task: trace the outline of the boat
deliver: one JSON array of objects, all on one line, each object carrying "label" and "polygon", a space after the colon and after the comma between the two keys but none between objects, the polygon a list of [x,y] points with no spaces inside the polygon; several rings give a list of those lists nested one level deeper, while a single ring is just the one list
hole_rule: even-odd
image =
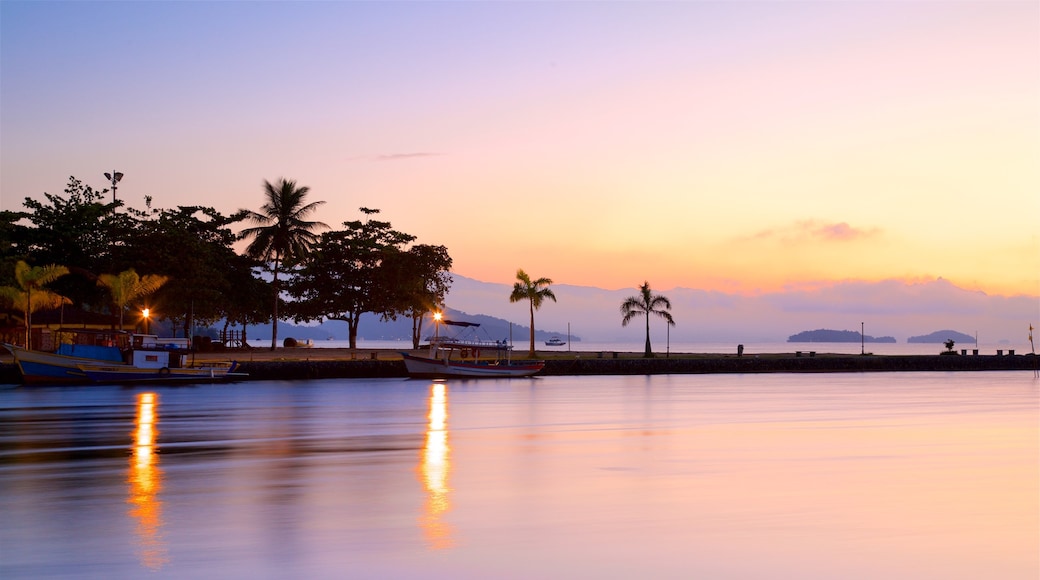
[{"label": "boat", "polygon": [[[409,376],[415,378],[504,378],[533,376],[544,368],[544,361],[534,361],[512,362],[508,356],[512,348],[505,340],[497,341],[477,338],[472,331],[480,327],[480,323],[440,320],[436,323],[463,329],[460,335],[442,337],[438,335],[428,339],[428,356],[418,356],[408,353],[401,352]],[[481,358],[482,353],[486,356],[490,354],[492,358]]]},{"label": "boat", "polygon": [[566,342],[558,337],[553,337],[545,342],[545,346],[562,346],[566,344]]},{"label": "boat", "polygon": [[440,359],[415,356],[407,353],[401,353],[409,376],[415,378],[474,378],[487,377],[500,378],[523,377],[534,375],[544,368],[544,361],[511,362],[501,361],[475,361],[453,360],[446,356]]},{"label": "boat", "polygon": [[2,344],[13,356],[25,384],[78,384],[153,381],[173,382],[221,380],[244,374],[236,372],[237,362],[222,362],[193,365],[188,362],[188,339],[162,339],[153,335],[142,335],[117,332],[76,330],[63,332],[74,335],[70,342],[62,342],[54,352],[33,350],[7,343]]},{"label": "boat", "polygon": [[232,362],[220,365],[211,365],[195,367],[161,367],[157,369],[124,364],[116,365],[99,365],[93,364],[79,365],[79,369],[83,372],[89,381],[93,383],[136,382],[144,381],[163,382],[198,381],[212,381],[224,379],[235,376],[245,376],[234,372],[237,367],[237,362]]}]

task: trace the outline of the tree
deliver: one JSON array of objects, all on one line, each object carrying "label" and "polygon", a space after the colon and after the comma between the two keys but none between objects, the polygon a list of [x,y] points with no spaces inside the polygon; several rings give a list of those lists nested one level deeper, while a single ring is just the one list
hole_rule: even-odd
[{"label": "tree", "polygon": [[653,357],[650,338],[650,327],[649,322],[651,314],[664,318],[669,326],[675,325],[672,315],[667,311],[672,308],[669,299],[664,296],[652,294],[649,283],[645,281],[639,288],[641,294],[625,299],[620,308],[622,315],[622,326],[627,326],[632,319],[640,315],[645,315],[646,321],[646,336],[644,357],[649,358]]},{"label": "tree", "polygon": [[509,299],[511,303],[528,300],[530,311],[530,342],[529,357],[535,357],[535,335],[534,312],[539,309],[546,298],[556,302],[556,298],[549,286],[553,283],[551,279],[543,277],[533,281],[522,269],[518,269],[516,275],[518,280],[515,284]]},{"label": "tree", "polygon": [[104,191],[97,191],[71,176],[62,196],[44,193],[45,203],[26,197],[23,205],[29,210],[25,217],[32,225],[18,232],[17,249],[30,263],[45,264],[59,263],[68,265],[70,275],[59,280],[54,286],[55,291],[70,298],[77,305],[102,303],[106,298],[96,282],[97,273],[122,270],[112,264],[113,251],[126,246],[126,237],[137,228],[137,211],[117,212],[124,202],[104,203]]},{"label": "tree", "polygon": [[385,256],[382,269],[387,272],[381,278],[385,280],[393,302],[391,311],[384,314],[384,319],[396,319],[396,314],[404,314],[412,320],[412,344],[415,349],[419,348],[423,322],[427,313],[435,310],[443,303],[452,282],[450,271],[452,261],[445,246],[436,246],[420,244],[412,246],[407,252],[390,253]]},{"label": "tree", "polygon": [[[232,268],[240,265],[239,256],[233,247],[237,237],[230,227],[245,218],[245,211],[226,216],[209,207],[195,206],[180,206],[174,209],[154,211],[147,219],[142,219],[130,237],[126,247],[117,252],[115,263],[119,271],[129,267],[167,276],[169,280],[150,297],[164,317],[183,323],[184,336],[189,338],[197,321],[212,323],[222,318],[232,302],[239,302],[244,289],[240,279],[232,283]],[[248,258],[241,258],[251,264],[256,263]]]},{"label": "tree", "polygon": [[132,268],[115,275],[111,274],[101,274],[98,278],[98,284],[107,289],[114,305],[118,311],[119,329],[124,330],[124,312],[127,305],[134,301],[150,295],[160,288],[170,279],[166,276],[154,274],[148,274],[142,277]]},{"label": "tree", "polygon": [[227,281],[234,290],[234,299],[225,301],[221,305],[221,311],[224,318],[224,338],[230,325],[242,324],[241,345],[248,348],[247,328],[251,324],[260,324],[266,321],[265,313],[273,295],[273,290],[271,286],[253,275],[253,271],[256,266],[256,262],[247,256],[234,255],[227,263],[225,274]]},{"label": "tree", "polygon": [[18,261],[15,266],[15,277],[18,287],[7,286],[0,288],[0,294],[16,308],[20,309],[24,313],[25,327],[25,342],[26,348],[32,348],[31,341],[31,317],[32,313],[45,308],[56,308],[71,301],[67,298],[45,288],[46,285],[69,273],[68,267],[56,265],[30,267],[25,261]]},{"label": "tree", "polygon": [[[339,320],[348,323],[350,348],[355,348],[360,316],[368,311],[391,317],[398,305],[398,290],[394,285],[390,269],[383,267],[390,257],[401,252],[401,248],[414,240],[415,236],[393,230],[390,223],[369,219],[365,221],[344,222],[345,230],[324,232],[306,259],[301,263],[288,287],[288,293],[295,299],[290,305],[295,320]],[[360,208],[365,215],[380,213],[376,209]]]},{"label": "tree", "polygon": [[18,259],[24,259],[24,256],[20,255],[19,240],[25,239],[26,226],[17,223],[25,218],[30,217],[28,213],[0,210],[0,284],[14,284],[13,271]]},{"label": "tree", "polygon": [[271,350],[276,349],[277,339],[278,307],[280,299],[280,288],[279,273],[284,263],[290,265],[306,256],[310,248],[319,238],[312,230],[329,227],[322,222],[305,220],[323,201],[304,203],[310,187],[297,186],[296,182],[282,178],[274,184],[264,181],[266,201],[259,212],[247,211],[246,217],[257,225],[242,231],[240,235],[243,239],[254,238],[247,248],[248,256],[270,264],[273,278],[272,283],[274,294],[272,313],[272,337]]}]

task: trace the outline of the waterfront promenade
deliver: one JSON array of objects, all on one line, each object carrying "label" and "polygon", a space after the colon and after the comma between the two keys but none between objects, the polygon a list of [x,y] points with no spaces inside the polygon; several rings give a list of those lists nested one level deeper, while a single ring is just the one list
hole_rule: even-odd
[{"label": "waterfront promenade", "polygon": [[[1035,370],[1040,362],[1036,355],[858,355],[798,352],[738,356],[734,354],[671,353],[650,359],[643,358],[642,353],[624,352],[555,352],[537,351],[537,358],[547,361],[541,375],[623,375],[802,372],[878,372]],[[276,349],[255,348],[215,353],[197,353],[195,361],[238,360],[241,371],[249,375],[242,380],[284,380],[338,378],[390,378],[407,376],[400,351],[377,349],[281,348]],[[0,383],[8,384],[21,382],[10,355],[0,356]],[[527,353],[520,353],[514,358],[525,359]]]}]

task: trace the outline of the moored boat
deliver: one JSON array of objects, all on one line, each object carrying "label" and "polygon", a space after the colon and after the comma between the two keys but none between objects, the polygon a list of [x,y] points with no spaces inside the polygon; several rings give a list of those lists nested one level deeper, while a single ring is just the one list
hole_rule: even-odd
[{"label": "moored boat", "polygon": [[[491,377],[502,378],[531,376],[541,371],[544,366],[544,361],[534,361],[512,362],[508,356],[512,348],[506,340],[493,340],[477,337],[474,332],[481,327],[479,323],[442,320],[437,318],[437,325],[443,324],[460,330],[459,335],[443,337],[438,334],[429,339],[429,356],[423,357],[401,352],[409,376],[415,378],[468,378]],[[482,358],[481,353],[492,358]],[[460,358],[452,358],[457,354]]]},{"label": "moored boat", "polygon": [[177,367],[145,368],[122,364],[118,365],[100,365],[92,364],[80,365],[79,368],[91,383],[99,383],[153,381],[166,382],[191,381],[212,381],[224,379],[233,376],[244,376],[234,372],[237,366],[236,361],[220,365],[211,365],[195,367]]},{"label": "moored boat", "polygon": [[531,376],[541,371],[544,366],[544,361],[509,362],[505,361],[476,361],[452,360],[446,356],[440,359],[415,356],[407,353],[401,353],[409,376],[416,378],[472,378],[487,377],[502,378]]},{"label": "moored boat", "polygon": [[208,363],[204,365],[191,365],[188,361],[187,339],[160,339],[152,335],[132,335],[125,333],[90,333],[92,340],[87,342],[62,343],[55,352],[31,350],[4,342],[3,347],[10,351],[25,384],[71,384],[148,381],[196,381],[219,380],[242,375],[234,372],[237,363]]}]

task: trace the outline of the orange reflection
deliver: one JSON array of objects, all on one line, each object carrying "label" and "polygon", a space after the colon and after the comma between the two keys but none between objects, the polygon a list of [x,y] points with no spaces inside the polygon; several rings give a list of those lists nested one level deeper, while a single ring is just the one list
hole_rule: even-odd
[{"label": "orange reflection", "polygon": [[420,525],[431,548],[439,549],[452,547],[452,529],[442,518],[450,508],[448,477],[450,471],[449,448],[447,436],[447,394],[446,385],[442,383],[433,383],[430,388],[428,424],[425,443],[420,460],[420,476],[427,494]]},{"label": "orange reflection", "polygon": [[158,498],[162,482],[162,472],[158,465],[159,461],[155,446],[158,433],[156,426],[158,421],[158,396],[154,393],[140,393],[137,398],[135,429],[132,435],[133,447],[127,479],[129,490],[128,503],[132,506],[128,513],[136,520],[136,531],[141,561],[144,566],[153,569],[159,569],[168,561],[165,544],[161,536],[162,520],[162,503]]}]

